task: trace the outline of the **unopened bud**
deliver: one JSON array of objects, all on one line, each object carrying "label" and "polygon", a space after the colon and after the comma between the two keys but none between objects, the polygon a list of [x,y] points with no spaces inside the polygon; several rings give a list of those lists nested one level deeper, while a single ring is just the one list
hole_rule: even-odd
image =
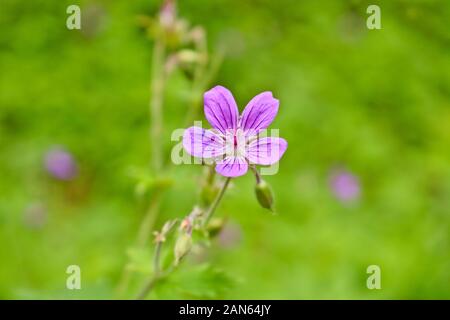
[{"label": "unopened bud", "polygon": [[256,184],[255,189],[256,196],[259,203],[262,207],[270,210],[273,211],[273,195],[271,189],[269,185],[266,181],[262,180]]},{"label": "unopened bud", "polygon": [[184,231],[188,233],[191,233],[192,229],[192,219],[188,216],[181,221],[180,226],[180,230]]},{"label": "unopened bud", "polygon": [[180,63],[187,64],[195,63],[201,59],[201,55],[199,55],[196,51],[188,49],[183,49],[178,52],[177,56]]},{"label": "unopened bud", "polygon": [[174,250],[175,258],[175,265],[178,265],[182,258],[191,250],[192,246],[192,236],[184,232],[182,233],[181,233],[176,242]]},{"label": "unopened bud", "polygon": [[190,32],[190,36],[193,42],[199,43],[205,40],[205,32],[204,28],[200,26],[195,26],[197,27],[192,28]]},{"label": "unopened bud", "polygon": [[176,10],[175,1],[171,0],[165,0],[161,8],[160,13],[160,22],[163,27],[170,27],[174,24],[176,17]]}]

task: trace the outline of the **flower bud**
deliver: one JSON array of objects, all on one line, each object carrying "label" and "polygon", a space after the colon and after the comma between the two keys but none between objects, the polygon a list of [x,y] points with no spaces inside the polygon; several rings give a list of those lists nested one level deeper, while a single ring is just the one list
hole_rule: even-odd
[{"label": "flower bud", "polygon": [[171,0],[165,0],[161,8],[159,16],[160,23],[163,27],[168,28],[172,26],[175,23],[176,19],[176,6],[175,1]]},{"label": "flower bud", "polygon": [[200,26],[197,26],[191,29],[189,34],[191,39],[194,43],[199,43],[204,42],[206,37],[206,33],[204,28]]},{"label": "flower bud", "polygon": [[180,230],[182,230],[189,233],[192,231],[192,219],[188,216],[181,221],[180,226]]},{"label": "flower bud", "polygon": [[273,211],[273,194],[269,185],[266,181],[262,180],[256,184],[255,189],[256,196],[259,203],[262,207],[270,210]]},{"label": "flower bud", "polygon": [[183,49],[179,51],[177,55],[179,62],[183,64],[189,64],[197,62],[201,59],[201,55],[196,52],[196,51],[189,49]]},{"label": "flower bud", "polygon": [[182,258],[191,250],[192,246],[192,239],[191,235],[184,232],[182,233],[181,233],[176,242],[174,250],[175,258],[175,265],[178,265]]}]

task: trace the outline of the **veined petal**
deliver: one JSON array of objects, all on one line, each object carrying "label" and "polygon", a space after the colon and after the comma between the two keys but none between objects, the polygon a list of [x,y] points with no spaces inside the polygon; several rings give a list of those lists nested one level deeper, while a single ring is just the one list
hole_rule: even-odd
[{"label": "veined petal", "polygon": [[206,118],[212,127],[224,134],[229,130],[236,129],[238,124],[238,109],[234,98],[229,90],[221,86],[216,86],[204,94],[204,110]]},{"label": "veined petal", "polygon": [[273,98],[272,93],[267,91],[259,94],[252,98],[243,111],[242,116],[240,122],[240,128],[242,129],[250,135],[256,135],[260,131],[267,128],[272,122],[276,116],[278,111],[279,105],[279,100]]},{"label": "veined petal", "polygon": [[284,139],[276,137],[265,137],[254,141],[250,143],[247,149],[246,156],[251,164],[268,165],[272,165],[280,160],[287,148],[287,143]]},{"label": "veined petal", "polygon": [[223,155],[225,152],[225,142],[223,138],[210,130],[206,130],[200,127],[193,126],[185,130],[183,137],[183,146],[186,151],[193,156],[197,157],[206,158],[211,158]]},{"label": "veined petal", "polygon": [[233,157],[229,156],[231,157],[226,157],[222,160],[217,162],[216,168],[216,172],[217,172],[221,175],[227,177],[236,177],[244,175],[247,171],[248,169],[248,165],[244,157]]}]

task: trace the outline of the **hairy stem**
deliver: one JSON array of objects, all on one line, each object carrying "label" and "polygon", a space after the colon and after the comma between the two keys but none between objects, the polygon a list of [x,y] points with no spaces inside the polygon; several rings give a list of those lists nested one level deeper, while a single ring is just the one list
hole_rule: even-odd
[{"label": "hairy stem", "polygon": [[[163,148],[162,143],[163,123],[162,108],[164,95],[165,77],[163,66],[164,66],[165,52],[165,44],[161,39],[157,39],[155,43],[152,62],[152,70],[150,90],[150,138],[152,150],[152,169],[155,174],[161,170],[163,165]],[[160,205],[160,196],[156,195],[153,199],[141,224],[138,239],[138,246],[144,246],[146,243],[152,230],[158,214]]]},{"label": "hairy stem", "polygon": [[160,276],[160,257],[161,253],[162,241],[158,241],[156,245],[154,259],[153,264],[154,262],[154,271],[153,275],[149,280],[144,286],[140,292],[137,297],[138,300],[141,300],[145,298],[152,289],[158,280]]},{"label": "hairy stem", "polygon": [[231,180],[231,179],[229,176],[225,181],[221,189],[216,197],[214,201],[208,209],[205,214],[205,217],[203,221],[203,226],[207,226],[206,225],[211,218],[219,204],[222,199],[229,184]]},{"label": "hairy stem", "polygon": [[158,241],[156,245],[155,251],[154,262],[154,272],[155,274],[159,274],[160,270],[160,259],[162,243],[161,241]]},{"label": "hairy stem", "polygon": [[[149,139],[151,144],[152,158],[151,164],[153,172],[156,173],[161,170],[163,165],[162,158],[163,148],[162,144],[163,120],[162,113],[163,97],[165,82],[165,76],[163,67],[165,56],[165,43],[159,38],[155,43],[152,60],[152,68],[150,88],[150,99],[149,103],[150,115],[150,126]],[[161,197],[157,193],[152,199],[146,214],[141,223],[138,233],[137,245],[142,248],[147,242],[159,212]],[[124,268],[118,287],[118,293],[123,294],[126,290],[130,281],[131,275],[131,270]]]}]

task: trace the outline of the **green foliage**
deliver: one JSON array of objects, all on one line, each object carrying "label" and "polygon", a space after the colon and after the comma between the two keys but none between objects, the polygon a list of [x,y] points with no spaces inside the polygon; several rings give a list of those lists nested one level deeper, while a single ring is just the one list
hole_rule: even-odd
[{"label": "green foliage", "polygon": [[166,279],[161,282],[155,289],[155,297],[163,299],[222,299],[226,297],[226,293],[235,285],[236,281],[229,275],[222,270],[213,267],[207,264],[204,264],[189,268],[182,268]]},{"label": "green foliage", "polygon": [[[211,265],[203,266],[201,257],[186,260],[175,273],[158,284],[151,298],[311,299],[316,298],[450,298],[450,217],[450,74],[448,18],[450,14],[449,1],[380,1],[382,30],[367,30],[365,25],[367,1],[294,1],[182,0],[178,12],[193,24],[203,26],[208,32],[208,46],[212,52],[224,47],[227,55],[214,83],[229,87],[242,109],[255,94],[270,89],[280,101],[279,115],[271,127],[280,129],[280,135],[290,143],[276,176],[263,177],[273,188],[278,216],[269,215],[257,203],[254,193],[254,177],[250,175],[234,180],[216,214],[239,225],[243,235],[235,246],[224,246],[225,234],[219,235],[204,252]],[[142,14],[154,15],[159,5],[157,1],[79,1],[90,29],[66,30],[66,8],[72,1],[26,1],[2,0],[0,12],[0,243],[0,298],[113,298],[128,256],[132,270],[139,270],[126,297],[132,297],[152,272],[153,245],[131,250],[149,198],[158,190],[165,188],[157,228],[166,220],[186,216],[201,196],[211,201],[210,195],[200,195],[200,165],[177,166],[170,164],[171,132],[184,126],[192,91],[190,80],[181,70],[172,74],[165,93],[163,142],[169,177],[156,177],[144,169],[130,174],[130,168],[148,168],[151,157],[148,104],[152,43],[140,24]],[[55,181],[42,167],[46,152],[57,144],[72,152],[79,166],[79,177],[69,182]],[[344,167],[359,177],[362,190],[360,198],[351,204],[338,201],[329,186],[330,172],[337,167]],[[82,290],[73,293],[65,289],[66,269],[71,263],[81,266]],[[366,289],[366,267],[374,263],[381,267],[382,290]],[[164,245],[163,266],[173,260],[173,238]],[[200,104],[197,119],[204,120]]]},{"label": "green foliage", "polygon": [[129,263],[127,264],[126,268],[131,271],[140,273],[148,277],[153,271],[152,264],[152,251],[148,250],[148,248],[130,248],[127,252],[128,259]]}]

